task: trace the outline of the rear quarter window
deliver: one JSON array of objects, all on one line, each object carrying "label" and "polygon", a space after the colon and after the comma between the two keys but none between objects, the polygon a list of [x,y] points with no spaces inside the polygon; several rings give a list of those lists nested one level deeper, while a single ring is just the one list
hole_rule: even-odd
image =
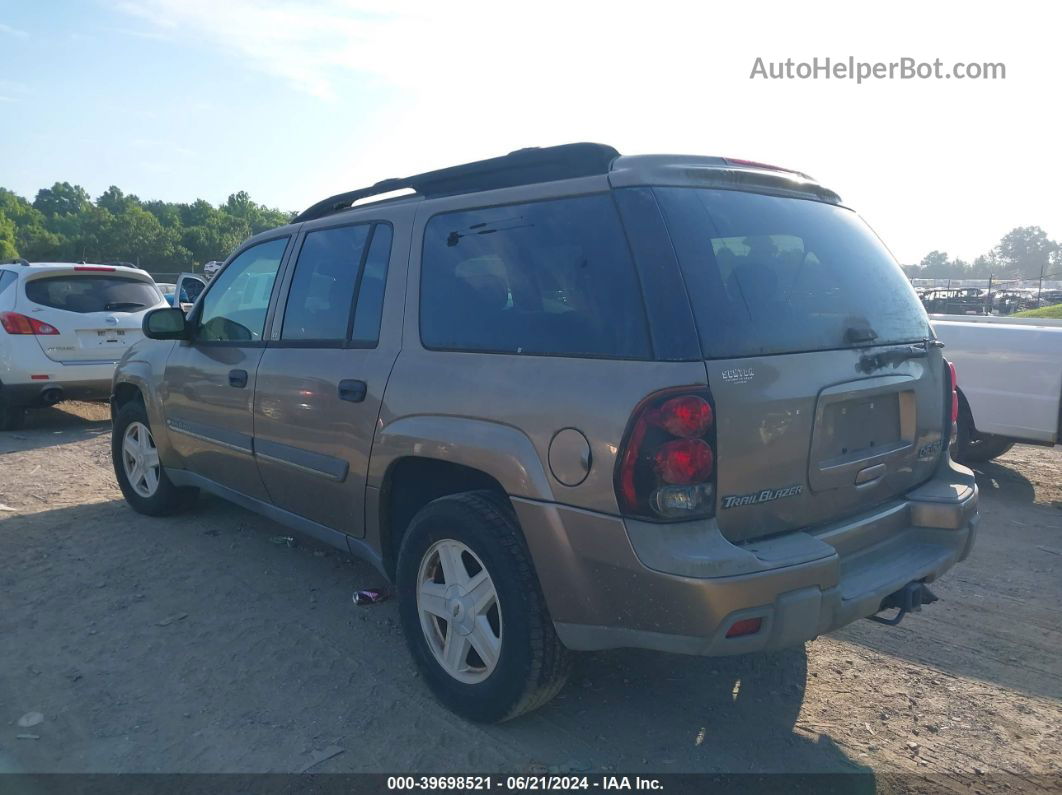
[{"label": "rear quarter window", "polygon": [[119,276],[94,274],[90,275],[64,275],[40,277],[27,281],[25,285],[26,296],[31,302],[48,307],[76,313],[117,312],[137,312],[158,304],[163,298],[154,285],[140,280]]},{"label": "rear quarter window", "polygon": [[4,294],[17,280],[18,278],[17,274],[10,271],[0,271],[0,295]]},{"label": "rear quarter window", "polygon": [[427,348],[507,353],[648,359],[651,353],[644,308],[633,263],[613,201],[609,195],[595,195],[440,214],[432,218],[426,226],[421,271],[420,320],[422,342]]}]

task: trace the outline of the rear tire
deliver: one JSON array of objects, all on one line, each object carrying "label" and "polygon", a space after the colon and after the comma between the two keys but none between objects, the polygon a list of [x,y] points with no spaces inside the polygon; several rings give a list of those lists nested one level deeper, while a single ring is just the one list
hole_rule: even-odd
[{"label": "rear tire", "polygon": [[[436,698],[459,716],[475,722],[501,722],[543,706],[564,687],[570,667],[570,656],[556,634],[519,525],[508,501],[490,492],[470,492],[436,499],[416,513],[402,541],[397,564],[397,583],[401,621],[411,654]],[[476,596],[482,587],[484,598]]]},{"label": "rear tire", "polygon": [[195,499],[199,489],[177,487],[170,480],[159,460],[145,406],[140,400],[132,400],[121,407],[115,418],[112,433],[112,460],[118,485],[130,506],[139,513],[152,516],[172,515],[186,509]]},{"label": "rear tire", "polygon": [[11,406],[7,404],[0,399],[0,431],[11,431],[20,429],[24,425],[26,414],[25,408],[20,406]]},{"label": "rear tire", "polygon": [[957,424],[956,457],[961,463],[984,463],[1007,453],[1016,443],[1006,437],[977,433],[972,417],[966,408],[962,406]]}]

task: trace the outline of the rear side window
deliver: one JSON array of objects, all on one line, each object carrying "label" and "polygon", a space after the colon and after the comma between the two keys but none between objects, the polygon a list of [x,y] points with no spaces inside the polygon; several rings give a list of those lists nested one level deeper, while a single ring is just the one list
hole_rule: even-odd
[{"label": "rear side window", "polygon": [[705,357],[723,358],[843,348],[858,345],[914,342],[930,336],[928,319],[910,283],[887,249],[855,213],[842,207],[814,201],[734,191],[693,188],[655,188],[687,284]]},{"label": "rear side window", "polygon": [[440,214],[427,223],[423,248],[420,305],[421,338],[427,348],[511,353],[648,359],[651,355],[646,319],[634,266],[614,204],[607,194]]},{"label": "rear side window", "polygon": [[26,282],[25,287],[26,296],[31,302],[44,306],[76,313],[117,312],[137,312],[157,304],[163,299],[154,284],[121,276],[94,274],[39,277]]},{"label": "rear side window", "polygon": [[0,271],[0,294],[3,294],[10,286],[16,282],[18,278],[17,274],[10,271]]},{"label": "rear side window", "polygon": [[374,346],[378,341],[384,291],[391,244],[391,227],[382,223],[331,228],[308,233],[298,257],[285,309],[281,340],[288,341],[346,342],[349,338],[358,346]]},{"label": "rear side window", "polygon": [[378,343],[381,322],[385,287],[392,240],[392,228],[385,224],[378,224],[374,228],[360,283],[352,331],[352,339],[355,343],[369,346]]},{"label": "rear side window", "polygon": [[307,234],[298,257],[285,310],[281,339],[287,341],[342,341],[346,339],[360,265],[371,228],[369,224],[324,229]]}]

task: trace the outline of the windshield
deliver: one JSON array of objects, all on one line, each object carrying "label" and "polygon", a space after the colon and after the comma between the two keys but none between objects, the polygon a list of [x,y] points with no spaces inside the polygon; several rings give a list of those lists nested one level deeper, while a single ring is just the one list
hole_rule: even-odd
[{"label": "windshield", "polygon": [[727,190],[688,188],[656,188],[656,195],[663,211],[684,274],[698,326],[703,353],[708,358],[726,358],[917,341],[931,336],[927,317],[911,285],[884,245],[855,213],[845,208],[820,202]]},{"label": "windshield", "polygon": [[78,313],[111,312],[135,312],[154,306],[162,300],[157,288],[151,283],[140,280],[117,276],[91,275],[63,275],[35,279],[26,283],[26,296],[30,301],[45,306]]}]

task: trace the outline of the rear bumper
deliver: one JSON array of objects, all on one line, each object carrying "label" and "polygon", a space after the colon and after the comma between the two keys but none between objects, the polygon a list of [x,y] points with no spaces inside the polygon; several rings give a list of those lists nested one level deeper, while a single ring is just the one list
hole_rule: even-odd
[{"label": "rear bumper", "polygon": [[44,393],[50,389],[59,389],[61,394],[60,400],[105,400],[109,398],[111,389],[111,379],[75,380],[65,378],[59,380],[36,381],[26,384],[11,384],[6,382],[0,383],[0,397],[7,405],[30,408],[48,405],[58,401],[45,399]]},{"label": "rear bumper", "polygon": [[[739,545],[724,540],[714,521],[653,525],[555,505],[514,499],[558,634],[567,647],[578,650],[635,647],[702,655],[725,655],[777,649],[798,644],[878,611],[884,598],[914,580],[931,582],[970,553],[978,523],[977,488],[971,471],[947,461],[936,478],[902,498],[844,522]],[[724,636],[732,623],[749,617],[762,619],[758,633],[732,639]]]},{"label": "rear bumper", "polygon": [[[63,400],[101,400],[109,398],[113,376],[117,361],[103,361],[62,363],[48,358],[34,341],[33,347],[25,346],[11,352],[0,360],[0,399],[12,406],[34,407],[47,403],[42,398],[43,393],[50,389],[59,389]],[[47,379],[33,378],[33,376],[47,376]]]}]

